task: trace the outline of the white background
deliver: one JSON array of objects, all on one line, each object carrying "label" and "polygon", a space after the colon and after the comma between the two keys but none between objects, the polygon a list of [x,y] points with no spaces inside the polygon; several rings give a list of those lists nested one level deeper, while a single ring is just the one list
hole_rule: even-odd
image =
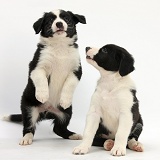
[{"label": "white background", "polygon": [[[139,140],[144,144],[145,152],[138,153],[128,150],[126,157],[120,157],[120,159],[137,159],[144,160],[153,158],[160,159],[159,151],[160,119],[160,100],[159,96],[160,82],[159,72],[160,66],[159,62],[160,58],[160,1],[158,0],[80,0],[2,0],[0,2],[0,114],[20,113],[20,101],[23,90],[26,86],[28,74],[28,63],[32,58],[35,51],[39,39],[39,35],[35,35],[32,24],[46,12],[56,9],[70,10],[74,13],[80,14],[85,16],[87,21],[87,25],[81,24],[77,25],[79,49],[83,68],[83,76],[75,92],[73,102],[73,117],[70,124],[69,129],[73,130],[82,134],[84,127],[86,114],[89,106],[91,96],[95,88],[99,73],[85,61],[85,47],[88,46],[102,47],[103,45],[112,43],[124,47],[132,54],[135,59],[135,70],[131,75],[135,81],[138,93],[137,95],[140,102],[140,109],[144,123],[144,130]],[[17,144],[22,135],[22,125],[0,121],[0,156],[3,160],[8,159],[47,159],[101,159],[115,159],[109,153],[98,147],[92,147],[91,151],[88,155],[82,156],[76,156],[71,154],[73,147],[79,144],[79,141],[74,141],[64,140],[52,133],[52,128],[51,123],[47,121],[40,123],[37,127],[34,143],[30,146],[22,147]]]}]

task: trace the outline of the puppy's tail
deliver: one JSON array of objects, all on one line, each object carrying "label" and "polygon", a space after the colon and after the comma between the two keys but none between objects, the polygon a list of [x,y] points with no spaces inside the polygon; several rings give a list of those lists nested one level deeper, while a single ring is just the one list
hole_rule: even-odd
[{"label": "puppy's tail", "polygon": [[22,114],[13,114],[11,115],[7,115],[0,118],[5,121],[18,122],[22,122]]}]

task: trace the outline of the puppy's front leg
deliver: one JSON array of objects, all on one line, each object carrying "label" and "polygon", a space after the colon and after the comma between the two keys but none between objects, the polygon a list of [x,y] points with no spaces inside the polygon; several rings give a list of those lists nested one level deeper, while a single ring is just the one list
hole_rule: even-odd
[{"label": "puppy's front leg", "polygon": [[[69,108],[72,102],[73,93],[74,93],[76,86],[77,86],[82,74],[81,67],[82,66],[79,66],[79,70],[76,71],[72,73],[70,73],[66,80],[62,89],[60,100],[60,106],[64,109],[65,109]],[[78,74],[79,76],[76,75]]]},{"label": "puppy's front leg", "polygon": [[84,131],[82,143],[78,146],[74,148],[73,153],[74,154],[84,154],[88,153],[89,150],[92,144],[93,140],[94,137],[98,128],[100,120],[100,115],[98,113],[94,112],[89,112],[89,114],[87,116],[85,129]]},{"label": "puppy's front leg", "polygon": [[46,102],[48,100],[49,96],[48,82],[45,70],[38,68],[36,68],[36,69],[32,71],[30,77],[32,80],[35,86],[35,95],[36,99],[42,103]]},{"label": "puppy's front leg", "polygon": [[126,153],[126,149],[127,141],[129,134],[131,130],[131,128],[133,124],[132,116],[130,112],[129,111],[126,113],[121,113],[120,116],[119,121],[119,125],[115,138],[115,142],[113,147],[111,151],[111,155],[118,156],[124,156]]}]

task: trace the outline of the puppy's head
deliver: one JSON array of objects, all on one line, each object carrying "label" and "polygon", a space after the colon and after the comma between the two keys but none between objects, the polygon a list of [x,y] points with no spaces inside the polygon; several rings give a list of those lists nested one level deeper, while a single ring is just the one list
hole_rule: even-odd
[{"label": "puppy's head", "polygon": [[48,13],[44,13],[43,17],[38,19],[33,25],[33,27],[35,31],[36,34],[41,33],[41,36],[48,38],[49,37],[54,37],[58,36],[65,37],[73,37],[76,33],[76,24],[79,22],[85,24],[86,24],[86,20],[84,16],[83,15],[73,14],[73,13],[69,11],[60,10],[56,10]]},{"label": "puppy's head", "polygon": [[130,73],[135,69],[134,66],[134,60],[131,54],[128,53],[125,49],[115,45],[111,44],[107,45],[106,45],[99,49],[88,47],[86,47],[86,57],[87,61],[99,70],[103,68],[103,69],[107,71],[120,72],[118,73],[122,76],[125,76]]}]

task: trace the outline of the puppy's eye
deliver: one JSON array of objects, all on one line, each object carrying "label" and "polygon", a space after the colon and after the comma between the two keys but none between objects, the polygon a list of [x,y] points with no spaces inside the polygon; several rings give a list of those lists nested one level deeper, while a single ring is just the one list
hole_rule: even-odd
[{"label": "puppy's eye", "polygon": [[102,52],[107,53],[107,48],[102,48]]},{"label": "puppy's eye", "polygon": [[67,22],[71,21],[69,20],[71,19],[67,16],[66,15],[63,19]]},{"label": "puppy's eye", "polygon": [[50,18],[50,21],[53,21],[53,18]]},{"label": "puppy's eye", "polygon": [[53,21],[53,18],[49,18],[48,20],[47,18],[47,21],[50,25]]}]

